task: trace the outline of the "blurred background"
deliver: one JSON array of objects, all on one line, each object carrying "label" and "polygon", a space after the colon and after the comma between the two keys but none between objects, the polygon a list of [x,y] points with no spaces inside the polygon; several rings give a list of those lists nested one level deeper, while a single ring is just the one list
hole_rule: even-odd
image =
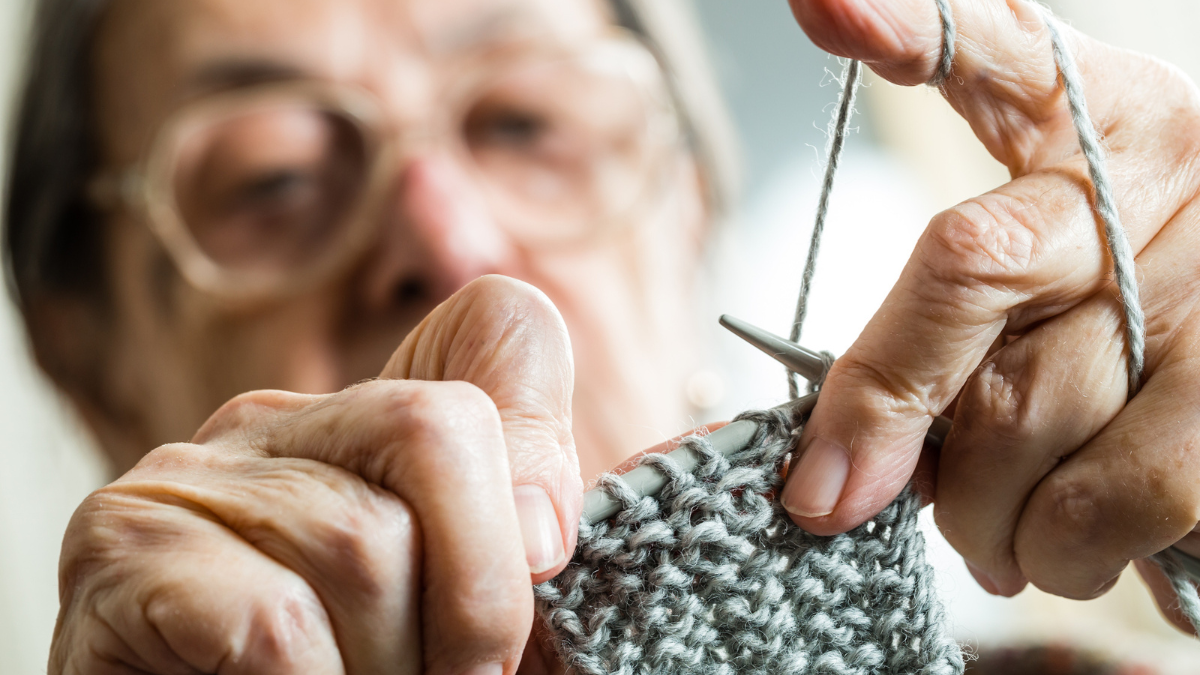
[{"label": "blurred background", "polygon": [[[691,0],[690,7],[708,38],[711,59],[740,135],[745,176],[742,205],[714,246],[706,312],[713,318],[726,311],[785,334],[814,210],[828,124],[842,64],[813,47],[796,26],[784,0]],[[849,345],[881,301],[928,219],[937,211],[1005,182],[1008,174],[979,147],[966,127],[930,88],[897,88],[868,74],[835,193],[804,344],[838,353]],[[43,674],[57,608],[56,569],[59,541],[75,504],[107,478],[104,466],[78,423],[32,365],[16,315],[6,295],[0,308],[0,675]],[[972,650],[1002,645],[1071,644],[1132,665],[1122,673],[1200,673],[1200,645],[1167,626],[1131,570],[1105,598],[1081,604],[1029,590],[1012,600],[992,598],[979,589],[931,523],[926,523],[939,580],[957,636]],[[1060,0],[1050,3],[1059,14],[1081,30],[1110,43],[1160,56],[1200,78],[1200,3],[1195,0]],[[717,419],[750,407],[775,405],[786,393],[783,374],[739,341],[712,330],[710,368],[696,374],[696,394]],[[26,0],[0,0],[0,82],[7,130],[8,101],[19,71],[27,14]]]}]

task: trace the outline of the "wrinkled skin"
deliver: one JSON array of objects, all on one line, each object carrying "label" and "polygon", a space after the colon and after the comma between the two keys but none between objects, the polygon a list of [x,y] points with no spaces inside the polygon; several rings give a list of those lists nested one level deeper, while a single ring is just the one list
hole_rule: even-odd
[{"label": "wrinkled skin", "polygon": [[[936,472],[935,513],[939,526],[986,590],[1013,595],[1028,583],[1066,598],[1092,598],[1105,592],[1131,560],[1137,564],[1169,617],[1188,630],[1160,573],[1142,559],[1173,544],[1200,555],[1200,457],[1195,450],[1200,439],[1197,299],[1200,279],[1192,260],[1200,242],[1200,171],[1200,98],[1193,83],[1171,66],[1096,42],[1068,28],[1064,32],[1080,68],[1093,121],[1104,137],[1119,210],[1134,251],[1148,329],[1144,389],[1128,403],[1123,319],[1100,223],[1090,207],[1090,183],[1051,57],[1049,37],[1039,14],[1025,1],[952,2],[958,29],[957,57],[943,94],[993,156],[1010,168],[1012,182],[943,212],[932,220],[894,289],[857,341],[832,369],[801,444],[804,453],[783,496],[797,523],[818,534],[842,533],[864,521],[893,499],[918,466],[923,436],[933,415],[950,412],[955,425],[938,458],[926,456],[926,470]],[[941,47],[940,23],[933,1],[791,0],[793,11],[807,34],[825,50],[863,60],[882,76],[898,84],[915,85],[931,78]]]},{"label": "wrinkled skin", "polygon": [[[536,565],[524,547],[518,491],[535,484],[553,505],[563,552],[572,547],[581,489],[572,442],[570,331],[580,365],[579,390],[608,408],[575,407],[576,439],[590,468],[613,465],[616,445],[595,442],[620,411],[640,414],[627,369],[654,362],[655,331],[637,332],[636,311],[666,307],[668,274],[646,276],[631,251],[642,251],[673,271],[694,258],[628,241],[565,258],[463,256],[463,222],[446,197],[465,187],[417,162],[400,188],[394,238],[428,247],[415,260],[371,259],[346,284],[253,316],[227,317],[172,278],[152,287],[161,263],[137,222],[115,222],[110,244],[122,335],[113,338],[107,404],[92,400],[90,418],[119,459],[194,422],[217,391],[268,380],[302,393],[255,391],[235,397],[204,423],[190,444],[164,444],[81,506],[64,541],[61,612],[50,672],[261,673],[368,672],[491,673],[554,669],[536,639],[526,648],[533,613],[529,584],[553,575],[564,564]],[[1145,389],[1126,407],[1121,318],[1086,181],[1038,17],[1021,1],[958,0],[959,55],[945,95],[1015,180],[936,216],[886,304],[829,376],[783,499],[801,524],[818,534],[848,530],[889,502],[917,467],[930,415],[951,411],[956,425],[940,456],[925,456],[940,525],[988,590],[1011,595],[1028,582],[1071,598],[1101,594],[1123,567],[1188,536],[1200,517],[1200,458],[1195,456],[1197,394],[1194,250],[1200,103],[1190,82],[1162,63],[1106,47],[1069,30],[1097,124],[1106,135],[1121,212],[1138,260],[1150,334]],[[941,44],[936,11],[927,0],[793,0],[797,20],[820,47],[867,61],[882,76],[910,86],[929,79]],[[156,114],[133,98],[108,101],[108,153],[126,160]],[[353,295],[406,277],[394,270],[420,270],[441,290],[412,305],[389,307],[388,293]],[[334,393],[385,360],[382,346],[445,297],[375,379]],[[696,183],[682,180],[679,230],[663,230],[667,239],[695,233]],[[502,271],[547,287],[565,322],[545,297],[524,284],[496,277],[467,282],[486,271]],[[810,461],[814,437],[842,450],[843,459]],[[380,312],[361,325],[338,324],[344,307]],[[1171,601],[1160,576],[1139,562],[1162,606]],[[100,61],[113,68],[131,55],[115,48]],[[159,311],[157,293],[171,298],[175,313]],[[248,21],[244,33],[272,44]]]},{"label": "wrinkled skin", "polygon": [[577,530],[582,489],[571,431],[572,360],[565,325],[545,296],[524,283],[492,275],[473,282],[436,309],[404,341],[378,378],[326,396],[261,390],[237,397],[218,410],[187,444],[164,445],[150,453],[121,479],[89,496],[71,522],[62,557],[63,616],[56,634],[49,672],[262,673],[461,673],[488,663],[514,670],[530,633],[532,616],[531,577],[513,493],[533,485],[550,496],[557,512],[558,560],[532,576],[533,582],[550,578],[563,567]]},{"label": "wrinkled skin", "polygon": [[[40,357],[75,401],[123,477],[82,504],[63,542],[61,613],[53,644],[50,672],[446,672],[513,672],[525,647],[533,618],[530,584],[553,575],[574,543],[583,475],[594,475],[688,420],[681,394],[692,356],[675,338],[688,323],[704,219],[702,187],[691,159],[681,152],[656,207],[580,245],[535,251],[497,225],[465,168],[435,148],[404,158],[379,217],[378,237],[347,273],[303,294],[250,307],[230,306],[187,285],[138,214],[121,210],[105,224],[111,312],[94,341],[80,342],[72,299],[42,304],[31,321]],[[585,42],[610,27],[602,4],[579,1],[215,0],[117,0],[106,12],[94,46],[98,126],[104,165],[118,170],[137,160],[163,121],[181,102],[225,85],[230,63],[284,65],[310,79],[367,89],[396,128],[439,113],[431,89],[461,66],[486,57],[460,36],[488,38],[489,16],[514,15],[522,27],[555,44]],[[433,53],[421,41],[441,37],[458,49]],[[533,650],[522,661],[528,669],[543,661]],[[574,443],[586,448],[581,468]]]}]

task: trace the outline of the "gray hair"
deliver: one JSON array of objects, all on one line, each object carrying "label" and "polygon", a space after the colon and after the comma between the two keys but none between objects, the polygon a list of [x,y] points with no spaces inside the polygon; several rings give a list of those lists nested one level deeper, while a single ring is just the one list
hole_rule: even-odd
[{"label": "gray hair", "polygon": [[[47,296],[69,295],[102,305],[106,302],[101,217],[85,198],[87,182],[98,167],[90,52],[97,23],[108,0],[39,0],[33,20],[31,44],[12,131],[4,210],[3,256],[7,264],[9,290],[27,318],[32,304]],[[723,213],[734,197],[738,174],[731,125],[707,64],[697,23],[685,6],[674,0],[609,0],[618,23],[642,37],[663,63],[705,182],[707,200],[714,216]]]}]

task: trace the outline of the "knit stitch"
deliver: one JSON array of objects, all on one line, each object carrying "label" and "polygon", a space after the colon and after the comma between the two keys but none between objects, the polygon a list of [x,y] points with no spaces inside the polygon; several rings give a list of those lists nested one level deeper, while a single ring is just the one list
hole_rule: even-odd
[{"label": "knit stitch", "polygon": [[666,487],[655,497],[640,497],[616,474],[603,475],[598,484],[622,504],[622,510],[608,521],[581,523],[576,554],[563,574],[534,588],[539,613],[551,630],[554,649],[571,671],[587,675],[710,674],[813,675],[950,675],[963,672],[962,654],[946,630],[916,518],[920,497],[907,490],[881,514],[847,534],[830,537],[812,536],[794,524],[773,496],[783,485],[782,471],[801,426],[779,410],[742,414],[760,424],[758,436],[741,452],[725,458],[698,435],[685,440],[703,460],[693,472],[682,472],[666,454],[648,454],[641,459],[669,477]]}]

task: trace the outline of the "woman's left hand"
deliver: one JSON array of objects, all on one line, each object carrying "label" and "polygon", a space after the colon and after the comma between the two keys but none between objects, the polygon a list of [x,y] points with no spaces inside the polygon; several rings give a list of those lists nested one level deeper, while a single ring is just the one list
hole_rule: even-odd
[{"label": "woman's left hand", "polygon": [[[988,591],[1012,596],[1028,583],[1067,598],[1090,598],[1106,592],[1126,566],[1175,544],[1200,555],[1195,528],[1200,518],[1200,240],[1200,98],[1187,76],[1161,62],[1099,43],[1067,27],[1062,29],[1082,74],[1093,121],[1105,140],[1118,207],[1134,251],[1147,325],[1145,387],[1128,403],[1123,312],[1112,283],[1112,265],[1091,200],[1091,185],[1059,81],[1042,13],[1026,0],[951,0],[958,38],[953,72],[941,91],[995,158],[1009,167],[1013,181],[934,217],[896,286],[855,344],[834,365],[801,442],[802,455],[782,498],[800,526],[819,534],[841,533],[865,521],[892,500],[913,475],[931,418],[953,407],[954,425],[937,461],[935,509],[938,525]],[[791,0],[793,10],[806,33],[824,50],[862,60],[894,83],[913,85],[930,80],[942,49],[942,30],[934,0]],[[1156,569],[1140,564],[1164,608],[1175,601]]]}]

